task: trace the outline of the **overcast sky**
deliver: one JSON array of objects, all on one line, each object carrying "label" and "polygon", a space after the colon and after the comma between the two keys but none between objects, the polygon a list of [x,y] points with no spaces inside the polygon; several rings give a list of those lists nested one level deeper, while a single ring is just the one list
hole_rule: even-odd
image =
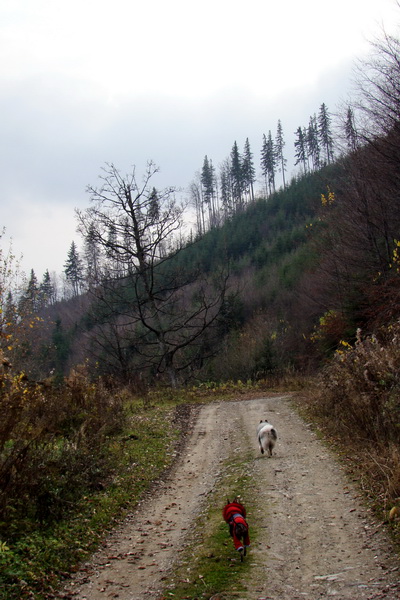
[{"label": "overcast sky", "polygon": [[40,281],[45,270],[61,272],[72,240],[81,245],[73,209],[90,205],[86,185],[97,185],[102,166],[111,161],[124,173],[134,165],[141,174],[150,158],[162,169],[153,184],[158,188],[173,186],[185,190],[203,163],[206,153],[216,167],[228,156],[235,140],[241,151],[248,136],[258,176],[263,132],[275,135],[278,118],[282,123],[288,158],[292,153],[295,129],[308,125],[308,121],[324,101],[332,114],[351,92],[351,64],[368,52],[370,42],[384,27],[389,33],[397,30],[400,12],[394,0],[284,0],[274,3],[257,0],[204,0],[200,3],[187,0],[113,0],[0,0],[0,225],[7,228],[1,245],[4,249],[11,237],[15,253],[23,255],[22,267],[27,271],[33,268]]}]

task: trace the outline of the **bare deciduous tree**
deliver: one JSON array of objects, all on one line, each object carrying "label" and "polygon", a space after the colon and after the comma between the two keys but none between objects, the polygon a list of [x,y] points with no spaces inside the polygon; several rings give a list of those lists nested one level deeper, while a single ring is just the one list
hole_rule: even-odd
[{"label": "bare deciduous tree", "polygon": [[[176,386],[178,372],[194,365],[210,350],[207,338],[213,325],[217,324],[226,291],[227,276],[212,279],[200,276],[196,268],[182,260],[184,247],[180,235],[183,224],[184,206],[177,204],[173,187],[158,192],[150,183],[158,168],[149,161],[142,183],[138,182],[134,167],[130,174],[123,177],[113,164],[105,166],[101,188],[88,187],[93,205],[84,211],[77,211],[81,233],[90,235],[108,259],[101,283],[96,289],[96,325],[99,345],[103,347],[103,356],[112,348],[115,361],[119,363],[125,377],[133,370],[150,370],[155,374],[166,374],[171,385]],[[113,271],[109,265],[118,265],[118,269]]]}]

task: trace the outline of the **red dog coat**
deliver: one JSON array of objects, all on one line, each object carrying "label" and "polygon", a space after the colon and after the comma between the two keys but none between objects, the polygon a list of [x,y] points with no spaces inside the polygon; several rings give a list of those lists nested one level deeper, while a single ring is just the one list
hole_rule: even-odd
[{"label": "red dog coat", "polygon": [[245,546],[250,546],[250,540],[248,530],[248,525],[245,519],[246,515],[246,511],[245,507],[241,504],[237,502],[232,502],[223,507],[223,516],[224,520],[228,523],[235,547],[239,551],[243,549],[243,545],[241,540],[239,540],[236,534],[236,526],[239,522],[244,525],[246,529],[246,533],[243,541]]}]

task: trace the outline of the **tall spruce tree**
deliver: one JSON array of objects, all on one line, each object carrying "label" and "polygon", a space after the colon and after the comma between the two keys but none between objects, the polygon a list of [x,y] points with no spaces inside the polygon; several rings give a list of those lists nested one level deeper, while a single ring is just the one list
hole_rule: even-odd
[{"label": "tall spruce tree", "polygon": [[46,307],[54,302],[55,291],[48,269],[47,269],[43,276],[42,282],[40,285],[40,304],[42,307]]},{"label": "tall spruce tree", "polygon": [[265,183],[265,193],[267,197],[269,192],[268,193],[269,188],[268,183],[268,172],[269,174],[268,165],[268,147],[267,138],[265,134],[263,134],[263,138],[261,152],[261,159],[260,163],[261,169],[261,173],[264,179]]},{"label": "tall spruce tree", "polygon": [[286,187],[285,174],[287,161],[284,157],[283,150],[285,144],[283,136],[283,130],[282,125],[280,120],[278,120],[276,137],[275,140],[275,152],[276,160],[278,171],[282,173],[283,186]]},{"label": "tall spruce tree", "polygon": [[226,158],[220,166],[220,188],[221,202],[224,219],[231,217],[234,212],[233,196],[232,189],[232,181],[230,159]]},{"label": "tall spruce tree", "polygon": [[214,166],[211,159],[210,164],[211,175],[213,183],[212,208],[213,221],[212,224],[213,227],[219,225],[219,217],[218,194],[218,188],[217,179]]},{"label": "tall spruce tree", "polygon": [[67,260],[64,266],[64,272],[68,281],[71,283],[72,291],[74,296],[78,296],[82,289],[84,281],[83,272],[83,266],[76,246],[74,240],[71,244],[68,254]]},{"label": "tall spruce tree", "polygon": [[308,157],[307,150],[307,146],[306,133],[305,129],[299,126],[295,133],[296,138],[294,143],[295,149],[295,159],[296,157],[295,165],[301,164],[305,174],[307,171]]},{"label": "tall spruce tree", "polygon": [[270,194],[275,191],[275,183],[276,161],[276,156],[274,144],[272,137],[271,131],[269,131],[267,136],[263,135],[263,141],[261,153],[261,165],[262,175],[264,176],[266,185],[266,192],[269,196]]},{"label": "tall spruce tree", "polygon": [[150,191],[149,200],[149,207],[148,211],[149,217],[155,221],[159,219],[160,217],[160,201],[159,194],[156,189],[157,188],[153,187],[151,193]]},{"label": "tall spruce tree", "polygon": [[191,182],[189,186],[190,204],[194,207],[196,214],[196,231],[199,236],[202,236],[205,232],[205,223],[203,206],[202,195],[202,188],[200,180],[200,175],[198,171],[196,174],[196,178]]},{"label": "tall spruce tree", "polygon": [[325,160],[327,164],[331,163],[334,157],[333,142],[333,138],[331,128],[331,117],[325,103],[323,103],[320,108],[318,116],[318,131],[319,137],[324,154]]},{"label": "tall spruce tree", "polygon": [[243,183],[242,160],[238,148],[237,142],[235,141],[231,152],[230,159],[230,164],[231,170],[230,170],[232,186],[232,193],[235,210],[241,210],[243,207]]},{"label": "tall spruce tree", "polygon": [[357,149],[358,145],[358,134],[356,129],[354,113],[353,109],[349,106],[347,110],[345,123],[344,125],[345,135],[347,143],[349,150],[353,152]]},{"label": "tall spruce tree", "polygon": [[[109,276],[114,277],[119,277],[125,274],[121,258],[119,253],[110,249],[115,247],[117,243],[117,233],[115,224],[112,222],[107,223],[107,234],[108,238],[107,243],[103,247],[105,254],[106,259],[106,264],[105,268]],[[93,241],[97,242],[97,238]],[[93,228],[93,232],[95,231]]]},{"label": "tall spruce tree", "polygon": [[267,141],[268,161],[268,179],[270,194],[275,191],[275,183],[276,161],[276,154],[274,144],[272,137],[271,130],[269,130],[268,135]]},{"label": "tall spruce tree", "polygon": [[94,229],[90,228],[84,239],[84,252],[85,274],[85,278],[90,289],[94,285],[98,284],[101,278],[101,258],[102,260],[101,250],[96,239]]},{"label": "tall spruce tree", "polygon": [[319,139],[318,124],[316,114],[315,116],[310,117],[309,124],[307,131],[307,140],[306,138],[307,145],[308,155],[311,159],[312,165],[313,170],[318,170],[320,167],[320,150]]},{"label": "tall spruce tree", "polygon": [[215,181],[214,170],[211,162],[206,155],[204,159],[203,165],[201,173],[202,195],[203,201],[206,205],[208,210],[209,220],[209,227],[213,227],[215,224],[215,207],[214,203],[215,189]]},{"label": "tall spruce tree", "polygon": [[35,273],[33,269],[31,269],[30,276],[27,286],[24,291],[19,301],[18,310],[20,316],[23,317],[28,316],[35,313],[39,310],[40,306],[40,292],[37,278]]},{"label": "tall spruce tree", "polygon": [[253,156],[251,152],[249,140],[250,139],[246,138],[244,148],[242,164],[243,180],[244,186],[246,190],[250,196],[250,200],[254,201],[254,193],[255,171],[253,161]]}]

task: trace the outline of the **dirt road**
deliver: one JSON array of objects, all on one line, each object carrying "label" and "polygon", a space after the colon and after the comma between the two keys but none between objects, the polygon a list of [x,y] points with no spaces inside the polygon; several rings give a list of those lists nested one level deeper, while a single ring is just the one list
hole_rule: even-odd
[{"label": "dirt road", "polygon": [[[256,509],[247,516],[251,527],[259,530],[258,542],[252,545],[247,560],[251,560],[252,570],[244,595],[233,595],[238,600],[314,600],[333,597],[337,600],[396,600],[400,598],[400,560],[393,554],[383,531],[362,505],[352,484],[347,481],[336,460],[292,409],[287,396],[272,397],[205,405],[200,411],[185,450],[168,478],[153,497],[143,502],[124,524],[110,536],[100,552],[75,577],[62,597],[83,600],[157,600],[161,597],[165,577],[179,560],[179,550],[190,544],[190,528],[193,521],[200,518],[207,506],[208,496],[223,477],[223,463],[232,452],[246,452],[252,448],[252,457],[248,466],[255,480]],[[272,458],[260,455],[255,433],[259,420],[266,418],[278,429],[278,441]]]}]

